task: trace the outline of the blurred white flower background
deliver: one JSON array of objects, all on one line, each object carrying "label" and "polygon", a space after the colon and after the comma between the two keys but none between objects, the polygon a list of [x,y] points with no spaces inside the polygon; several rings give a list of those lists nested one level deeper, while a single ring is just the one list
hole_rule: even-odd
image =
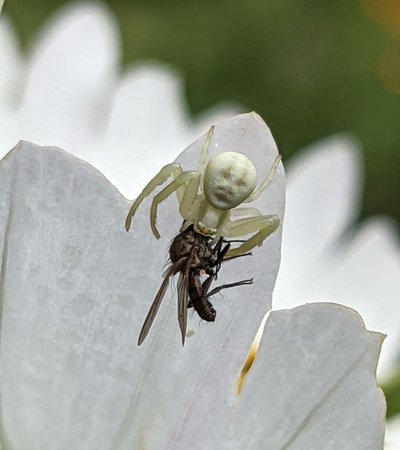
[{"label": "blurred white flower background", "polygon": [[[212,124],[241,111],[240,105],[218,105],[195,120],[189,115],[180,74],[166,65],[155,62],[146,62],[122,69],[118,26],[106,9],[96,4],[64,8],[38,33],[26,55],[21,51],[17,36],[8,17],[2,16],[0,24],[0,151],[2,156],[21,139],[44,145],[58,146],[95,166],[129,199],[134,198],[145,184],[163,165],[174,160],[177,154]],[[368,329],[386,333],[387,337],[383,344],[378,370],[379,377],[383,382],[397,366],[400,349],[400,323],[397,312],[400,295],[400,247],[395,228],[389,217],[374,217],[356,226],[363,189],[363,171],[362,150],[355,136],[339,134],[327,138],[302,151],[286,164],[287,178],[287,196],[282,248],[282,260],[273,299],[273,309],[291,308],[309,302],[337,302],[353,308],[360,313]]]}]

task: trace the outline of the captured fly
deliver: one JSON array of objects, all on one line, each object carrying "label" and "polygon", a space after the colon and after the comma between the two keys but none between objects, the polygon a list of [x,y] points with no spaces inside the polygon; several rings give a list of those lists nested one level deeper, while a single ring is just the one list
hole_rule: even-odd
[{"label": "captured fly", "polygon": [[[203,320],[210,321],[215,321],[216,312],[208,298],[223,289],[245,284],[251,284],[253,280],[244,280],[239,282],[223,285],[209,291],[211,285],[221,267],[222,262],[233,258],[224,258],[230,247],[230,243],[220,238],[213,247],[211,237],[204,236],[194,231],[192,225],[174,238],[169,250],[171,263],[163,274],[164,279],[146,317],[139,336],[138,345],[142,344],[148,333],[168,288],[170,277],[179,273],[177,286],[178,306],[178,318],[183,344],[185,340],[187,324],[187,309],[192,306]],[[209,275],[202,284],[200,277],[203,274]]]}]

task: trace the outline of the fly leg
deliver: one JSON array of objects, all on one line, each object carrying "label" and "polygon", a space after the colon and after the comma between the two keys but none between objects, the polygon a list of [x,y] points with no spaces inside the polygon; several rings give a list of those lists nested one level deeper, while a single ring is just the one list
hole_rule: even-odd
[{"label": "fly leg", "polygon": [[[188,308],[194,307],[193,306],[193,299],[196,299],[201,297],[202,293],[202,284],[200,280],[200,272],[197,270],[192,270],[190,273],[190,277],[188,286],[189,292]],[[215,273],[211,273],[209,277],[205,280],[203,284],[207,282],[210,278],[210,280],[209,284],[211,284],[214,274]]]},{"label": "fly leg", "polygon": [[[202,286],[202,291],[204,298],[208,298],[224,289],[230,288],[242,285],[249,285],[253,283],[253,279],[242,280],[242,281],[226,284],[224,284],[215,288],[209,292],[208,291],[212,281],[212,277],[208,277],[204,282]],[[208,280],[211,278],[211,281]]]},{"label": "fly leg", "polygon": [[211,285],[211,284],[216,276],[216,274],[210,274],[202,284],[202,294],[204,297],[207,293]]}]

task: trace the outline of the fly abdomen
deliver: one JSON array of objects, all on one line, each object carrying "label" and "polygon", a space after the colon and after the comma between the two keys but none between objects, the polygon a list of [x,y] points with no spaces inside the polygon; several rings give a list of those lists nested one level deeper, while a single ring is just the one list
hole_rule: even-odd
[{"label": "fly abdomen", "polygon": [[215,321],[216,313],[216,311],[210,301],[203,297],[198,298],[194,302],[192,298],[192,304],[194,308],[198,314],[202,319],[206,321],[211,322]]},{"label": "fly abdomen", "polygon": [[192,273],[190,277],[189,284],[189,291],[190,304],[195,310],[202,319],[206,321],[211,322],[215,321],[216,311],[211,303],[208,299],[203,296],[203,287],[199,275]]}]

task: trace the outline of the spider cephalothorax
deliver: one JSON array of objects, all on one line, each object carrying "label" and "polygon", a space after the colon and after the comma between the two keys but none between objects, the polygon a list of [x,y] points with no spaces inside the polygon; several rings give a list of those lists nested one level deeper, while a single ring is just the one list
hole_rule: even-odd
[{"label": "spider cephalothorax", "polygon": [[205,236],[214,237],[234,238],[252,234],[253,235],[236,248],[228,250],[227,257],[238,256],[246,253],[256,246],[260,244],[279,227],[279,218],[275,215],[262,215],[257,209],[239,206],[255,201],[271,181],[281,158],[277,157],[265,179],[257,187],[257,172],[251,161],[243,153],[233,152],[221,152],[215,155],[207,163],[207,154],[215,127],[211,127],[207,135],[200,154],[198,170],[184,171],[179,163],[172,163],[164,166],[156,176],[148,183],[131,207],[126,220],[126,229],[129,230],[133,216],[143,199],[151,194],[157,186],[163,185],[171,176],[174,180],[154,196],[151,207],[150,216],[150,224],[154,235],[158,240],[160,236],[156,226],[157,208],[160,203],[176,191],[179,204],[179,211],[183,220],[182,230],[192,225],[197,233]]}]

